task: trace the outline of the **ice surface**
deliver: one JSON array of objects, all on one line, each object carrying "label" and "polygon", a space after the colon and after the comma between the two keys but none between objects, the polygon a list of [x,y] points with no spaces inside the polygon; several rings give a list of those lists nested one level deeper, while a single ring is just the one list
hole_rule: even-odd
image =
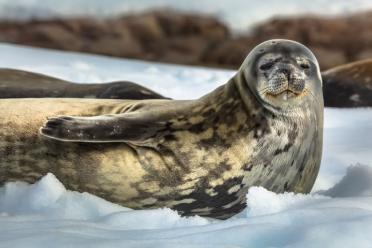
[{"label": "ice surface", "polygon": [[251,188],[247,196],[250,207],[242,214],[225,221],[210,220],[199,217],[181,217],[174,211],[167,209],[145,210],[131,210],[108,202],[89,194],[66,191],[61,184],[52,174],[48,174],[34,185],[27,186],[17,183],[8,183],[0,192],[0,247],[165,247],[351,247],[370,247],[372,240],[372,196],[359,197],[333,198],[320,195],[306,195],[287,193],[278,195],[259,187]]},{"label": "ice surface", "polygon": [[333,197],[343,197],[368,196],[372,196],[372,168],[369,166],[358,164],[357,165],[348,167],[346,175],[336,184],[331,188],[327,190],[318,192],[322,194]]},{"label": "ice surface", "polygon": [[[248,207],[243,213],[224,221],[195,217],[186,218],[169,209],[141,210],[131,210],[109,202],[90,194],[69,191],[50,173],[33,185],[17,182],[9,183],[0,188],[0,247],[174,247],[329,247],[371,247],[372,241],[372,131],[372,109],[336,109],[326,108],[325,113],[324,148],[321,170],[312,194],[307,195],[288,193],[276,194],[259,187],[251,188],[247,196]],[[27,48],[0,43],[0,67],[6,67],[26,69],[79,82],[98,82],[127,79],[139,82],[168,96],[179,99],[196,98],[206,93],[224,82],[233,75],[234,71],[208,69],[184,66],[176,66],[128,60]]]},{"label": "ice surface", "polygon": [[167,96],[179,99],[194,99],[199,97],[227,81],[235,72],[226,70],[216,70],[205,68],[186,66],[178,66],[161,64],[157,63],[143,62],[137,60],[121,59],[67,52],[55,52],[51,50],[43,49],[30,49],[22,46],[10,45],[4,43],[0,43],[0,49],[3,53],[0,62],[0,67],[14,68],[32,71],[47,74],[67,80],[84,83],[99,83],[118,80],[126,80],[133,81],[150,88]]}]

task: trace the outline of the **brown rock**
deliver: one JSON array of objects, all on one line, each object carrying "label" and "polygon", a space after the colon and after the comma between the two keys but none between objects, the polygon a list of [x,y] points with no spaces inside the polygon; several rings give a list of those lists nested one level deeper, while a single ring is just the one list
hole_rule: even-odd
[{"label": "brown rock", "polygon": [[23,37],[20,37],[20,41],[27,42],[29,38],[32,43],[33,41],[33,45],[60,49],[65,50],[72,50],[77,51],[81,50],[82,45],[83,41],[78,39],[77,39],[75,35],[59,25],[53,24],[51,25],[39,25],[35,26],[32,30],[25,32]]},{"label": "brown rock", "polygon": [[97,40],[93,43],[85,43],[85,45],[82,49],[82,51],[86,52],[109,55],[112,56],[117,56],[131,58],[137,58],[143,54],[144,52],[140,44],[130,36],[120,39],[109,37],[103,37]]},{"label": "brown rock", "polygon": [[347,59],[342,50],[331,49],[327,49],[320,47],[312,47],[309,49],[311,49],[317,58],[319,62],[320,66],[320,68],[330,68],[347,63]]},{"label": "brown rock", "polygon": [[144,44],[148,44],[147,43],[159,41],[164,38],[164,34],[162,28],[159,24],[156,17],[152,15],[146,15],[139,18],[133,18],[132,16],[125,18],[121,19],[121,20],[128,28],[132,36],[139,41]]},{"label": "brown rock", "polygon": [[164,10],[131,15],[103,20],[80,18],[62,20],[30,21],[25,23],[9,22],[0,22],[0,41],[12,42],[21,44],[60,49],[127,57],[160,61],[165,62],[215,66],[230,68],[237,68],[248,52],[257,44],[265,40],[275,38],[284,38],[296,40],[312,48],[317,56],[322,69],[326,69],[362,58],[368,57],[372,48],[372,13],[358,14],[350,16],[327,18],[311,16],[305,17],[276,18],[256,26],[248,35],[233,36],[226,26],[211,16],[204,16],[187,13],[181,13],[169,10]]},{"label": "brown rock", "polygon": [[358,54],[357,53],[356,58],[357,60],[372,59],[372,49],[369,49],[362,51]]},{"label": "brown rock", "polygon": [[207,48],[202,59],[202,63],[209,64],[214,66],[230,68],[238,68],[244,60],[246,56],[254,45],[250,39],[244,38],[236,38],[238,39],[224,41],[219,43],[215,43]]}]

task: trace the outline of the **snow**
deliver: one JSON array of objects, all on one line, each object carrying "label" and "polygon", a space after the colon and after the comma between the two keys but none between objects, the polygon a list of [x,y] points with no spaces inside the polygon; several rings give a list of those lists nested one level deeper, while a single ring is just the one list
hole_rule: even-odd
[{"label": "snow", "polygon": [[[251,188],[247,196],[248,208],[240,214],[225,221],[196,217],[180,217],[176,212],[169,209],[141,210],[132,210],[106,201],[91,194],[68,191],[52,174],[48,174],[31,186],[21,182],[8,183],[0,189],[0,247],[194,247],[357,247],[371,247],[372,241],[372,131],[372,109],[342,109],[326,108],[325,113],[325,124],[323,158],[320,173],[312,193],[307,195],[290,193],[276,194],[259,187]],[[178,99],[197,98],[223,83],[234,74],[234,71],[209,69],[197,67],[169,65],[72,53],[60,52],[4,44],[0,44],[0,52],[2,56],[0,67],[25,69],[83,83],[129,79],[161,92],[165,95]]]},{"label": "snow", "polygon": [[195,99],[212,90],[218,86],[226,82],[234,73],[233,71],[223,70],[216,70],[187,66],[177,66],[142,62],[137,60],[121,59],[67,52],[55,52],[51,50],[43,49],[31,49],[21,46],[0,43],[0,50],[4,53],[0,62],[0,67],[17,68],[51,75],[59,78],[76,82],[87,83],[99,83],[118,80],[126,80],[133,81],[150,88],[164,95],[173,97],[179,99]]},{"label": "snow", "polygon": [[372,129],[372,120],[371,109],[360,108],[358,109],[343,109],[325,108],[325,121],[324,126],[325,130],[324,137],[322,165],[320,170],[320,174],[318,177],[315,185],[313,191],[329,188],[339,181],[342,176],[344,175],[347,168],[352,165],[362,164],[372,166],[372,132],[368,131]]},{"label": "snow", "polygon": [[264,1],[258,0],[217,0],[182,1],[166,0],[128,0],[124,1],[118,0],[65,0],[61,1],[57,0],[0,0],[0,19],[16,19],[20,20],[35,19],[44,19],[52,17],[90,16],[95,17],[104,17],[159,8],[170,8],[185,11],[198,12],[215,15],[220,18],[235,30],[243,30],[258,22],[277,16],[307,14],[314,14],[329,15],[351,13],[372,8],[372,2],[364,0],[340,0],[336,1],[322,0],[303,1],[293,0],[282,1],[274,0],[268,0]]}]

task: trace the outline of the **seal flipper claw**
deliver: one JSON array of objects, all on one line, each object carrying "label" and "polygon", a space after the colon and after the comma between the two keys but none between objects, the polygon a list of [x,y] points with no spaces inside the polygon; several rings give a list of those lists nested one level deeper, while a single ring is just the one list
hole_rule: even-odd
[{"label": "seal flipper claw", "polygon": [[61,116],[49,118],[42,128],[40,130],[41,135],[43,135],[49,138],[56,139],[61,141],[78,142],[84,142],[88,141],[90,142],[94,142],[99,140],[102,133],[106,133],[110,127],[102,125],[95,117],[81,117]]}]

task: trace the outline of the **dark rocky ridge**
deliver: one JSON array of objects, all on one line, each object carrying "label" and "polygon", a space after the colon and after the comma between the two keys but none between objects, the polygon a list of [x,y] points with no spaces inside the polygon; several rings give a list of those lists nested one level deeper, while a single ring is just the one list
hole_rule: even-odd
[{"label": "dark rocky ridge", "polygon": [[130,15],[116,18],[103,20],[84,18],[38,21],[16,22],[0,22],[0,41],[27,45],[65,50],[86,52],[114,56],[182,64],[200,65],[229,68],[238,68],[248,52],[257,44],[265,40],[273,38],[286,38],[296,40],[310,47],[319,59],[322,70],[364,58],[372,57],[372,12],[361,13],[353,15],[328,18],[324,17],[311,16],[285,17],[272,19],[255,27],[248,33],[237,36],[232,34],[228,27],[214,17],[164,10]]}]

